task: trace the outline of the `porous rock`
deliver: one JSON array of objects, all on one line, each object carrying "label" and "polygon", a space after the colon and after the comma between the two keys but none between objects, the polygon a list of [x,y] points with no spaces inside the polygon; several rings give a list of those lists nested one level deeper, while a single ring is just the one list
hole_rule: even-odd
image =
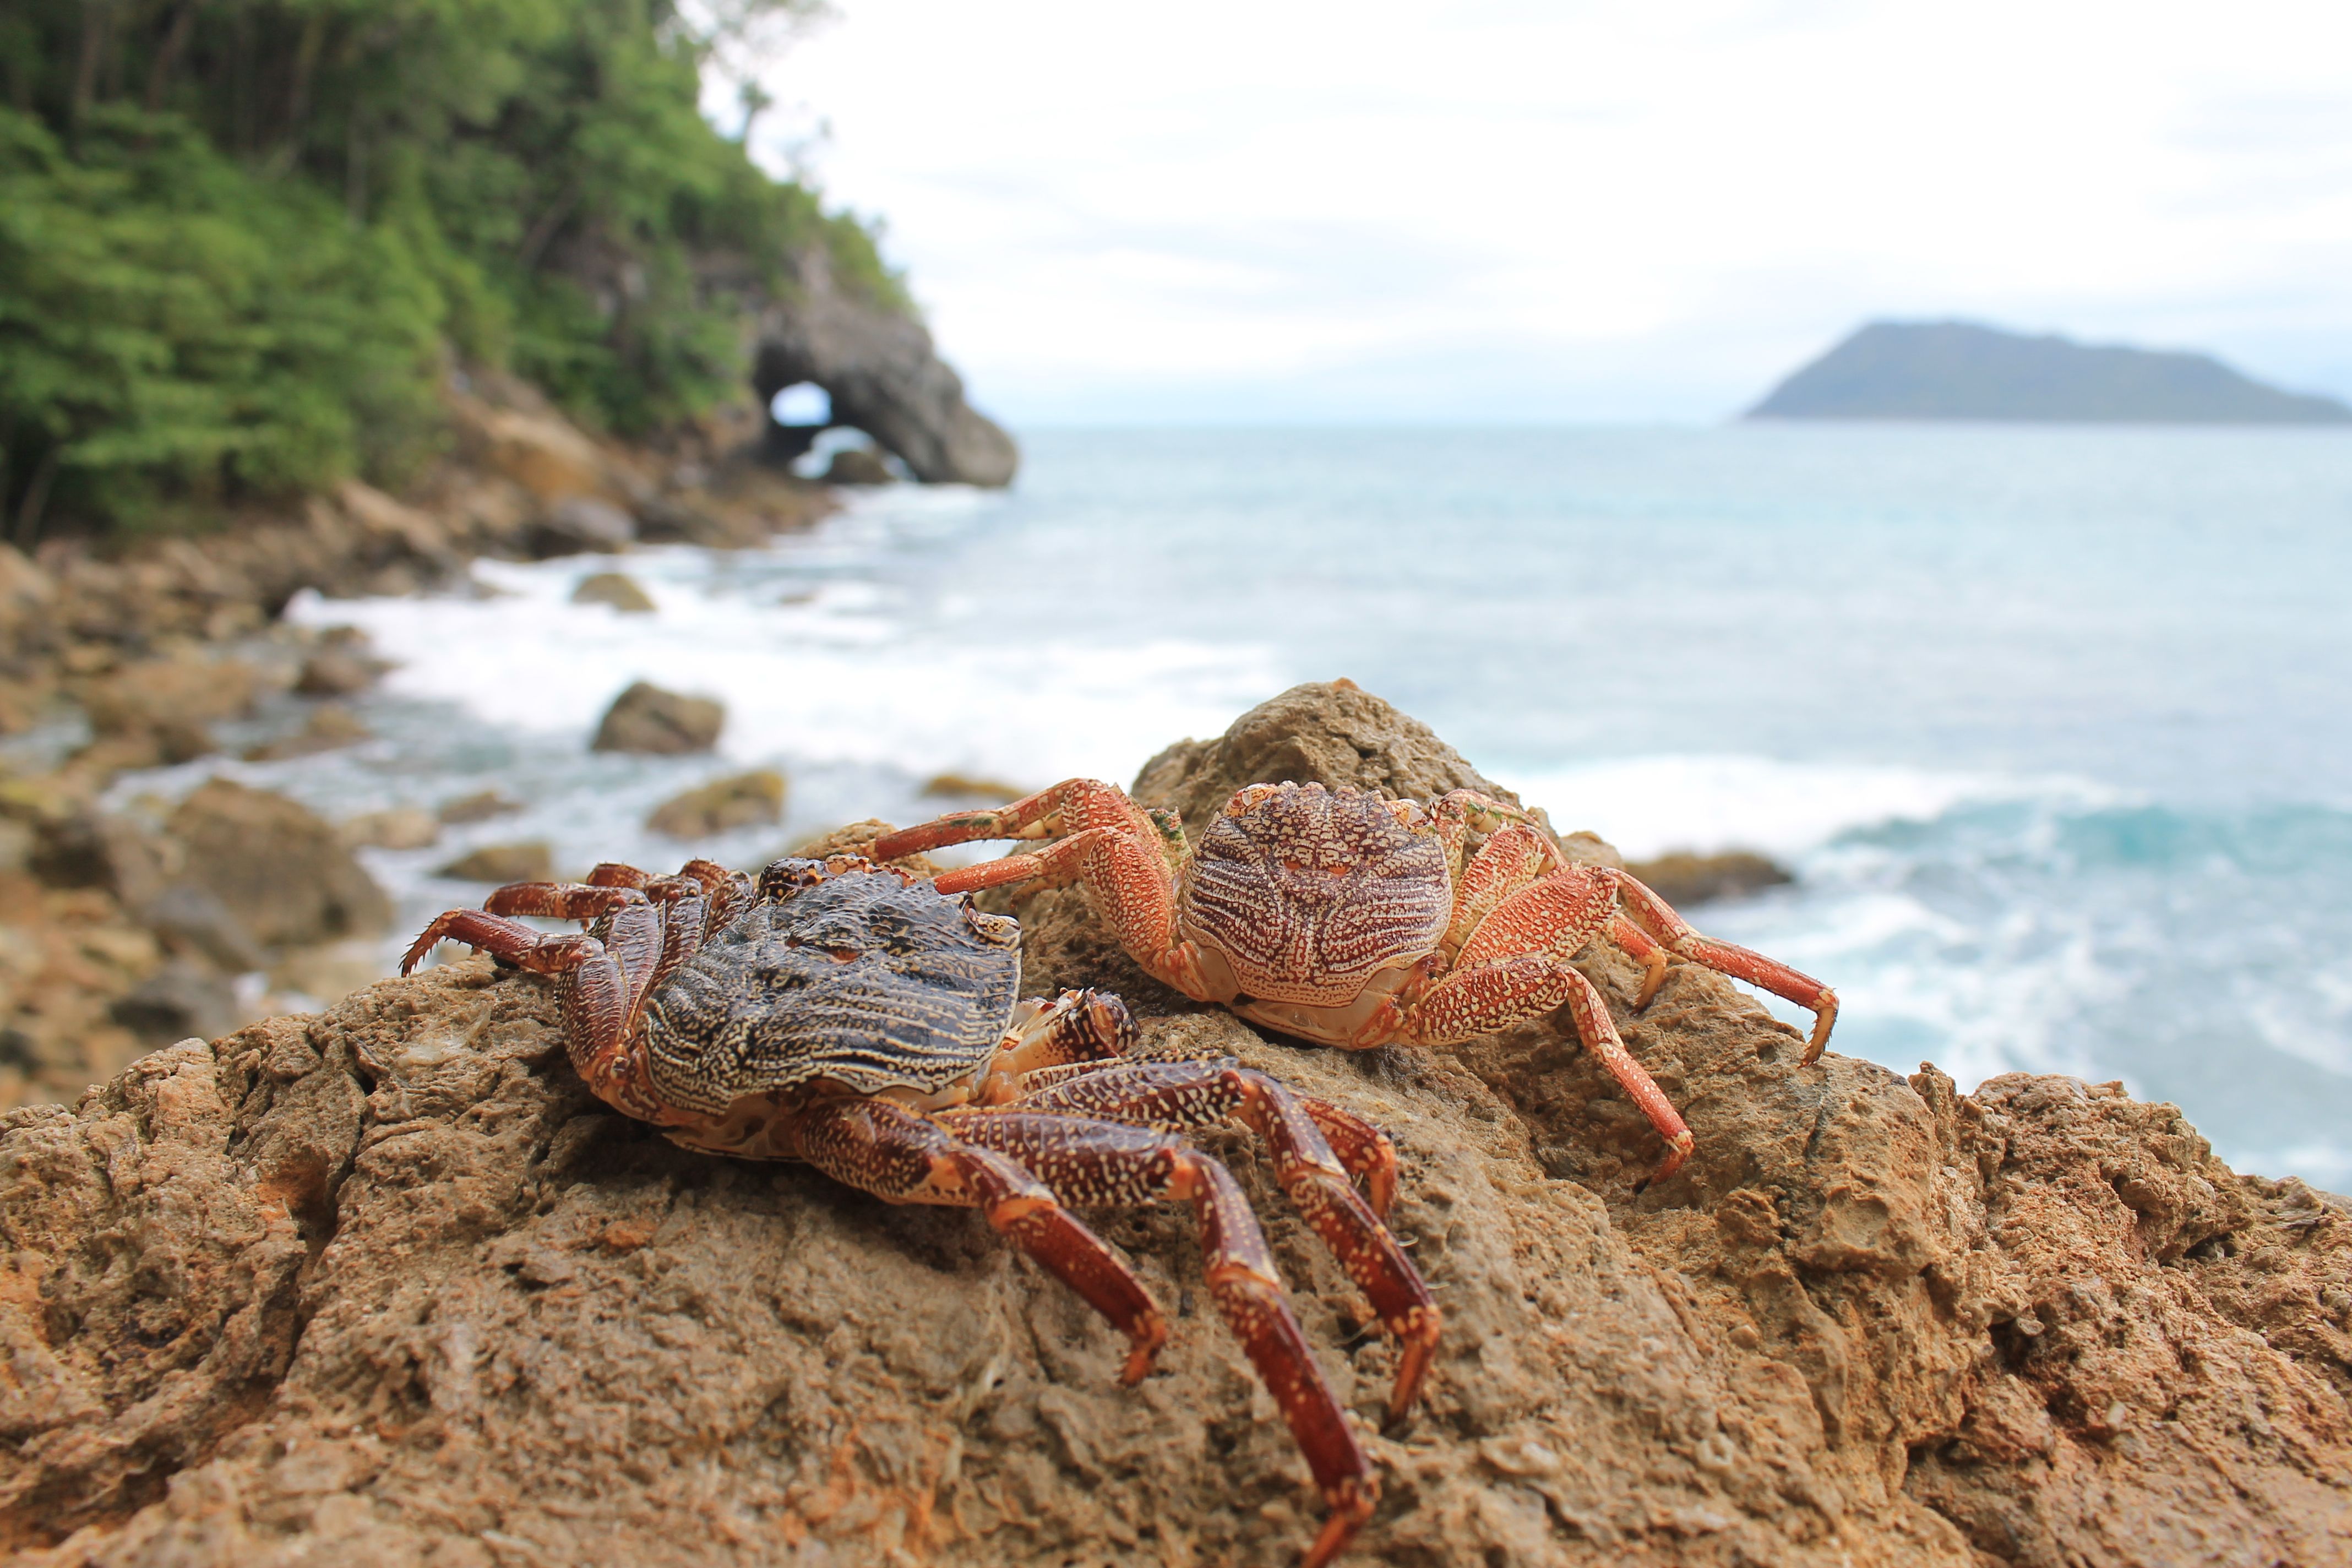
[{"label": "porous rock", "polygon": [[[149,1057],[73,1110],[34,1108],[0,1121],[0,1199],[13,1288],[0,1292],[2,1543],[40,1564],[383,1563],[1281,1563],[1305,1542],[1318,1511],[1302,1461],[1204,1295],[1188,1215],[1170,1208],[1094,1216],[1175,1317],[1159,1373],[1131,1391],[1116,1385],[1125,1343],[968,1212],[886,1206],[793,1166],[736,1163],[685,1152],[593,1100],[562,1056],[549,985],[471,958],[360,992],[319,1017],[277,1019]],[[2234,1175],[2172,1110],[2065,1079],[2010,1075],[1967,1097],[1931,1068],[1906,1078],[1833,1053],[1805,1068],[1798,1038],[1726,980],[1682,963],[1645,1015],[1627,1011],[1637,969],[1606,951],[1581,962],[1699,1140],[1682,1174],[1644,1189],[1656,1139],[1556,1020],[1535,1021],[1456,1051],[1305,1049],[1261,1037],[1220,1010],[1153,1019],[1152,1043],[1232,1053],[1385,1125],[1405,1167],[1391,1222],[1434,1287],[1447,1327],[1418,1419],[1391,1436],[1370,1431],[1394,1357],[1240,1131],[1206,1133],[1264,1217],[1309,1337],[1382,1477],[1383,1499],[1350,1563],[1938,1565],[2342,1562],[2352,1550],[2351,1209],[2310,1189]],[[1398,721],[1394,773],[1349,750],[1344,779],[1424,795],[1446,756]],[[1312,750],[1379,715],[1329,689],[1291,697]],[[1024,931],[1032,970],[1076,973],[1067,921]],[[1226,786],[1206,763],[1160,773],[1169,794]]]},{"label": "porous rock", "polygon": [[676,693],[639,680],[622,691],[604,715],[591,746],[593,751],[658,754],[687,754],[712,750],[724,725],[725,706],[716,700]]}]

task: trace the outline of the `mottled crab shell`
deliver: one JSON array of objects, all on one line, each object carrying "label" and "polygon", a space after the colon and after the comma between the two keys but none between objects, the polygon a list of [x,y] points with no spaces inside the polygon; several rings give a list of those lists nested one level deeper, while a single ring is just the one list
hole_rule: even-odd
[{"label": "mottled crab shell", "polygon": [[827,876],[817,863],[787,861],[770,867],[756,898],[656,990],[646,1014],[650,1077],[662,1100],[677,1107],[717,1115],[743,1096],[781,1094],[822,1079],[866,1095],[891,1089],[936,1091],[983,1066],[1002,1040],[1020,991],[1019,925],[885,870],[848,870]]},{"label": "mottled crab shell", "polygon": [[1313,784],[1252,786],[1237,793],[1201,837],[1180,892],[1179,922],[1185,935],[1224,954],[1246,997],[1339,1006],[1357,998],[1372,974],[1389,964],[1415,960],[1436,946],[1450,917],[1452,895],[1446,855],[1434,835],[1415,832],[1376,794]]}]

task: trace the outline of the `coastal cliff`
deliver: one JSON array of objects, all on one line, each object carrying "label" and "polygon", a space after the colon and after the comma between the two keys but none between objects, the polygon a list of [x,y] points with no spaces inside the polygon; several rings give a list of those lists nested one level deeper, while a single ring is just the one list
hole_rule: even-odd
[{"label": "coastal cliff", "polygon": [[[695,1156],[594,1102],[564,1061],[547,985],[474,958],[140,1060],[73,1107],[28,1107],[1,1121],[0,1541],[27,1564],[621,1562],[649,1563],[1284,1562],[1311,1533],[1314,1495],[1274,1408],[1211,1313],[1184,1216],[1161,1209],[1097,1216],[1175,1318],[1158,1374],[1122,1391],[1119,1339],[966,1212],[889,1208],[799,1169]],[[1447,1322],[1422,1413],[1398,1433],[1364,1436],[1385,1490],[1350,1563],[2158,1564],[2343,1561],[2352,1541],[2352,1209],[2326,1194],[2230,1172],[2174,1110],[2065,1078],[2006,1075],[1965,1096],[1931,1066],[1906,1077],[1835,1053],[1801,1068],[1800,1037],[1712,971],[1677,963],[1652,1007],[1629,1011],[1637,968],[1605,947],[1579,962],[1698,1139],[1677,1178],[1643,1190],[1655,1138],[1558,1017],[1446,1051],[1297,1048],[1145,983],[1067,890],[1019,900],[1028,987],[1087,981],[1124,991],[1156,1041],[1227,1052],[1381,1121],[1404,1160],[1393,1224],[1434,1288]],[[1342,682],[1297,689],[1144,768],[1138,796],[1192,810],[1248,779],[1310,779],[1413,794],[1490,783],[1423,726]],[[1240,1131],[1206,1133],[1264,1217],[1308,1333],[1344,1403],[1373,1418],[1392,1354]]]},{"label": "coastal cliff", "polygon": [[2352,423],[2352,409],[2332,398],[2282,391],[2255,382],[2208,355],[2079,343],[2057,335],[2032,337],[1963,321],[1888,322],[1869,323],[1784,380],[1744,416],[1750,419],[1942,419],[2001,421],[2332,425]]}]

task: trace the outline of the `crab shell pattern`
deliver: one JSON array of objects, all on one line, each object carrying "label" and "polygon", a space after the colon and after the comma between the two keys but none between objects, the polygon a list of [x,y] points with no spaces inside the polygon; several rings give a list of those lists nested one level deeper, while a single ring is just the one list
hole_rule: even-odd
[{"label": "crab shell pattern", "polygon": [[[1441,1329],[1432,1294],[1381,1219],[1395,1194],[1398,1155],[1378,1127],[1234,1061],[1139,1058],[1128,1010],[1108,994],[1067,991],[1056,1002],[1019,1001],[1019,927],[898,870],[843,856],[776,861],[755,879],[701,860],[667,878],[607,863],[583,883],[516,883],[432,921],[406,952],[404,974],[442,940],[463,942],[555,983],[570,1060],[598,1097],[693,1149],[802,1162],[887,1201],[971,1207],[1129,1336],[1128,1384],[1145,1376],[1169,1332],[1165,1318],[1123,1258],[1068,1212],[1068,1205],[1188,1202],[1199,1225],[1207,1292],[1276,1401],[1326,1500],[1328,1518],[1304,1560],[1317,1568],[1341,1552],[1379,1498],[1370,1466],[1297,1322],[1256,1219],[1229,1171],[1184,1140],[1182,1129],[1240,1121],[1266,1143],[1280,1184],[1371,1304],[1400,1351],[1387,1413],[1392,1425],[1410,1413]],[[587,931],[551,936],[515,916],[577,920]]]}]

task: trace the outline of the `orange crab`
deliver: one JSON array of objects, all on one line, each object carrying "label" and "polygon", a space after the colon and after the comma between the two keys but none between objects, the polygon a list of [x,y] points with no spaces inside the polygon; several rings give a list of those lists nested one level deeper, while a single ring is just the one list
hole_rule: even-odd
[{"label": "orange crab", "polygon": [[1646,1006],[1664,978],[1668,952],[1748,982],[1815,1012],[1804,1062],[1817,1058],[1834,1024],[1837,998],[1823,984],[1755,952],[1699,935],[1660,897],[1622,869],[1566,862],[1552,839],[1518,810],[1469,790],[1454,790],[1431,805],[1317,784],[1255,784],[1237,791],[1192,847],[1174,812],[1141,809],[1114,784],[1075,778],[997,809],[958,812],[884,837],[869,847],[882,860],[972,840],[1055,838],[1047,848],[946,873],[935,879],[943,893],[1028,880],[1080,884],[1126,950],[1152,975],[1196,1000],[1223,1004],[1254,1023],[1316,1042],[1358,1050],[1392,1042],[1444,1047],[1567,1005],[1581,1037],[1670,1146],[1652,1180],[1669,1178],[1691,1154],[1695,1141],[1679,1113],[1623,1045],[1600,993],[1569,961],[1603,935],[1649,969],[1635,1005]]}]

